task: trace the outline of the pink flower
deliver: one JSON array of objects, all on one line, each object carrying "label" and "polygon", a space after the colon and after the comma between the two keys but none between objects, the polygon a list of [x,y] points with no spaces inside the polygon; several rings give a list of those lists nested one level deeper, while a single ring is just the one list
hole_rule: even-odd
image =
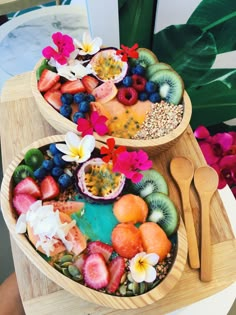
[{"label": "pink flower", "polygon": [[218,189],[224,188],[228,184],[232,190],[235,195],[236,187],[236,132],[230,132],[218,133],[212,136],[210,134],[206,127],[200,125],[194,132],[195,137],[198,139],[199,145],[202,151],[207,163],[211,166],[217,171],[219,178],[219,182]]},{"label": "pink flower", "polygon": [[43,56],[47,59],[51,59],[51,58],[55,59],[58,63],[62,65],[67,64],[67,58],[71,55],[69,54],[75,50],[75,48],[73,43],[73,39],[69,36],[68,35],[64,35],[60,32],[57,32],[52,35],[53,43],[57,46],[58,50],[56,50],[50,46],[45,47],[42,52]]},{"label": "pink flower", "polygon": [[133,182],[135,183],[139,182],[142,179],[143,175],[138,171],[141,170],[146,170],[152,167],[152,161],[148,159],[148,157],[147,153],[141,150],[137,151],[129,152],[128,151],[122,152],[118,155],[115,163],[113,167],[113,171],[122,173]]},{"label": "pink flower", "polygon": [[80,133],[81,132],[83,137],[86,135],[92,135],[94,131],[98,133],[97,134],[101,136],[105,135],[108,131],[108,128],[106,124],[107,119],[108,118],[102,115],[99,115],[97,111],[93,111],[90,117],[90,120],[88,120],[84,118],[79,118],[77,124],[78,124],[77,129]]}]

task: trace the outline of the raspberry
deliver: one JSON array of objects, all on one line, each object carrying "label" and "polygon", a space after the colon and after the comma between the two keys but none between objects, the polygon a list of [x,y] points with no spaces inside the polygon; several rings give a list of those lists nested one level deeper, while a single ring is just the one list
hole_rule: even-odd
[{"label": "raspberry", "polygon": [[132,87],[123,87],[119,89],[117,96],[118,101],[123,104],[128,106],[133,105],[137,102],[138,98],[138,94],[136,90]]},{"label": "raspberry", "polygon": [[132,87],[136,90],[140,92],[144,91],[145,89],[146,84],[147,80],[143,77],[139,75],[136,74],[132,75],[132,77],[133,82]]}]

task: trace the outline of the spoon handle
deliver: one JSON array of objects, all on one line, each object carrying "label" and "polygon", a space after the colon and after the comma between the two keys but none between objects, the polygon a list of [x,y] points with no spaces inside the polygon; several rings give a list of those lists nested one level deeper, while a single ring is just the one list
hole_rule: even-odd
[{"label": "spoon handle", "polygon": [[201,198],[201,266],[200,277],[202,281],[206,282],[211,281],[212,275],[212,265],[211,244],[210,225],[209,206],[209,202],[207,199]]},{"label": "spoon handle", "polygon": [[188,243],[189,253],[189,261],[190,267],[194,269],[198,269],[200,266],[199,252],[198,247],[196,234],[193,217],[192,210],[190,205],[189,196],[189,190],[182,190],[181,197],[182,195],[182,204],[184,220],[186,231]]}]

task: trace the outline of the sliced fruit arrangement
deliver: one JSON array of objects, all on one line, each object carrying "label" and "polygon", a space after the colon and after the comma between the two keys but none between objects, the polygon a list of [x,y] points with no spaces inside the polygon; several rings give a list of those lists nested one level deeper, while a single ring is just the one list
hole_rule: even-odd
[{"label": "sliced fruit arrangement", "polygon": [[[161,101],[178,106],[183,100],[184,84],[181,78],[173,68],[169,65],[159,61],[157,57],[151,50],[144,48],[140,48],[135,44],[136,49],[127,47],[120,45],[124,49],[110,48],[104,48],[100,47],[94,54],[77,54],[75,66],[69,71],[73,78],[63,77],[63,71],[59,68],[50,66],[51,60],[44,59],[37,71],[38,84],[38,88],[47,102],[63,116],[77,124],[81,122],[79,119],[84,118],[90,121],[92,112],[97,111],[108,119],[106,123],[108,129],[108,133],[113,136],[127,138],[133,138],[137,133],[139,138],[145,139],[145,135],[138,133],[142,128],[148,113],[154,109],[150,104],[148,109],[142,103],[147,102],[158,107]],[[68,60],[68,65],[70,68],[75,60]],[[167,135],[171,130],[167,127],[163,129]],[[174,109],[170,109],[170,115],[175,115]],[[81,60],[81,68],[78,68],[78,60]],[[159,133],[158,133],[151,138],[160,137]],[[129,110],[135,105],[136,106],[133,110]]]},{"label": "sliced fruit arrangement", "polygon": [[[142,294],[154,288],[168,273],[174,261],[177,249],[176,236],[179,220],[178,213],[174,204],[168,196],[168,186],[163,176],[154,169],[139,172],[142,178],[139,182],[135,183],[122,173],[114,172],[112,166],[113,160],[105,162],[96,148],[90,158],[78,166],[75,161],[65,162],[59,149],[64,146],[53,143],[40,149],[33,148],[27,151],[22,162],[16,169],[13,175],[13,198],[12,203],[18,217],[16,228],[18,233],[25,233],[31,243],[40,254],[48,261],[50,265],[69,278],[92,289],[119,296],[130,296]],[[144,278],[138,281],[137,274],[139,259],[146,255],[152,255],[153,264],[146,268],[154,268],[154,279]]]}]

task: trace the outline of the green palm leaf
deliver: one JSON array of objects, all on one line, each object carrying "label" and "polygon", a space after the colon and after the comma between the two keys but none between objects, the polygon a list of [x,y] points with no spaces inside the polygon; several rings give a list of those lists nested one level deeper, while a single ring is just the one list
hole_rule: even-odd
[{"label": "green palm leaf", "polygon": [[235,34],[236,16],[236,0],[203,0],[195,10],[187,22],[187,24],[195,25],[199,27],[204,31],[208,31],[212,33],[215,38],[218,53],[221,53],[235,50],[236,48]]},{"label": "green palm leaf", "polygon": [[184,81],[186,88],[190,88],[194,83],[208,72],[215,60],[217,52],[215,45],[215,40],[211,33],[202,31],[199,27],[192,25],[172,25],[159,32],[154,35],[153,50],[156,54],[159,60],[169,64],[180,74]]}]

